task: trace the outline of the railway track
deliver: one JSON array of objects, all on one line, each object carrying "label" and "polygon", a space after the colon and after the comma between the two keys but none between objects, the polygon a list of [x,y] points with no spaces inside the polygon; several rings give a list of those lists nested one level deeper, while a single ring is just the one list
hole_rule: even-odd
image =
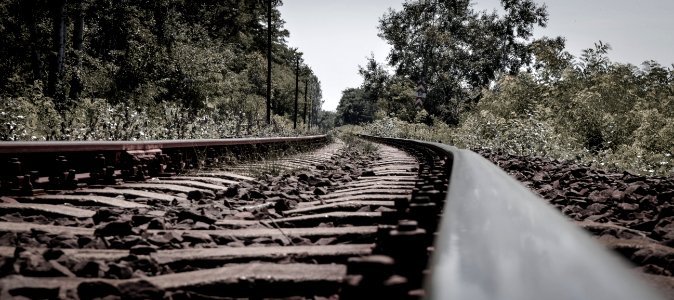
[{"label": "railway track", "polygon": [[[79,162],[80,170],[67,165],[73,155],[82,156],[75,148],[72,155],[51,154],[49,149],[40,150],[61,165],[35,171],[29,167],[37,165],[29,158],[7,158],[8,165],[15,167],[12,174],[4,174],[0,254],[3,258],[2,297],[89,299],[106,297],[135,298],[209,299],[213,297],[277,298],[282,297],[331,297],[354,298],[381,292],[380,287],[391,286],[389,297],[400,298],[420,288],[423,268],[433,223],[423,219],[415,221],[421,210],[438,209],[431,200],[442,199],[448,177],[443,170],[445,160],[419,150],[409,153],[383,144],[369,153],[338,141],[301,154],[269,160],[219,165],[214,154],[208,168],[184,169],[185,162],[156,161],[165,158],[172,147],[147,149],[141,146],[118,153],[94,153],[108,148],[89,146],[87,154],[95,166],[86,173],[86,164]],[[110,157],[129,156],[120,160],[120,168],[101,163],[106,154]],[[408,255],[418,257],[414,263],[392,263]],[[128,161],[143,162],[129,166]],[[412,240],[413,248],[404,246]]]},{"label": "railway track", "polygon": [[[355,140],[328,142],[325,136],[320,137],[166,142],[48,144],[12,143],[0,145],[0,160],[7,162],[2,174],[2,202],[0,206],[0,298],[40,299],[420,299],[659,299],[658,295],[639,282],[616,259],[544,203],[474,153],[434,143],[367,137]],[[293,148],[302,152],[286,155]]]}]

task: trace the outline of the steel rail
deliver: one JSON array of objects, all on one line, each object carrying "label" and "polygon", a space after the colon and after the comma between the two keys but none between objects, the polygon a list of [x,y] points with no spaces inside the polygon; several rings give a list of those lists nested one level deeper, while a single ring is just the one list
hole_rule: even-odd
[{"label": "steel rail", "polygon": [[299,142],[324,139],[326,135],[316,135],[314,136],[288,137],[254,138],[210,139],[178,140],[159,140],[137,141],[40,141],[18,142],[0,142],[0,154],[13,153],[31,153],[58,152],[76,152],[99,151],[129,151],[140,150],[163,149],[204,147],[211,147],[239,145],[268,144],[290,142]]},{"label": "steel rail", "polygon": [[433,251],[429,264],[430,272],[425,281],[426,299],[469,299],[473,300],[500,299],[526,300],[531,299],[591,299],[595,300],[638,299],[664,299],[661,295],[645,283],[630,270],[626,261],[604,247],[586,232],[576,226],[559,212],[495,165],[474,152],[442,144],[411,140],[383,138],[374,138],[379,142],[412,144],[428,147],[451,157],[450,181]]}]

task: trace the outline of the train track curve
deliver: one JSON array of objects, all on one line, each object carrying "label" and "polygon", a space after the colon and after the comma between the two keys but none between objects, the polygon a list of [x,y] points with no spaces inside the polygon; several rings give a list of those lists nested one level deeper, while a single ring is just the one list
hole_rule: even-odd
[{"label": "train track curve", "polygon": [[0,298],[61,299],[459,299],[660,299],[658,295],[629,273],[622,262],[493,165],[473,153],[440,144],[365,136],[332,141],[324,136],[292,138],[178,141],[85,143],[0,143],[0,162],[6,163],[1,173],[0,234]]}]

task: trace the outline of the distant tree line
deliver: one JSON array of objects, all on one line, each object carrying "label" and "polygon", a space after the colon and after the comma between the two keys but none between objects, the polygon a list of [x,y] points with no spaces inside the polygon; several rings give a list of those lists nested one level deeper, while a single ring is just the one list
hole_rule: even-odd
[{"label": "distant tree line", "polygon": [[[240,131],[242,127],[260,126],[264,118],[266,90],[267,0],[209,0],[195,1],[173,0],[136,1],[124,0],[9,0],[0,2],[0,58],[0,108],[3,124],[0,139],[22,139],[24,135],[37,132],[55,139],[74,138],[72,128],[88,124],[106,129],[121,121],[95,115],[105,108],[118,114],[152,116],[159,120],[171,113],[177,127],[191,125],[175,131],[194,131],[201,125],[188,123],[201,118],[209,119],[204,124],[229,122]],[[302,53],[289,47],[286,40],[289,34],[278,10],[282,1],[274,0],[272,13],[273,57],[272,112],[286,121],[293,117],[297,73],[299,68],[299,118],[302,128],[310,119],[317,120],[322,102],[320,83],[311,69],[302,63]],[[45,117],[58,125],[58,129],[43,133],[37,121],[18,120],[8,115],[19,112],[37,118]],[[128,131],[126,135],[113,135],[108,138],[143,137]],[[137,131],[150,124],[126,124],[136,126]],[[97,138],[84,134],[80,139]],[[171,136],[167,132],[154,137]],[[304,98],[309,106],[304,110]]]}]

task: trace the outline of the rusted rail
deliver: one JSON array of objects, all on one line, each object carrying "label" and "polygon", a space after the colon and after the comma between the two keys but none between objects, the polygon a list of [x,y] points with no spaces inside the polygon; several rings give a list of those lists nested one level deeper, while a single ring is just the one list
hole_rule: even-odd
[{"label": "rusted rail", "polygon": [[324,135],[317,136],[225,139],[181,140],[127,141],[23,142],[0,142],[0,178],[1,194],[31,194],[33,189],[72,189],[79,183],[111,183],[118,179],[135,180],[143,180],[151,177],[164,176],[181,172],[187,167],[206,166],[217,162],[224,157],[236,160],[262,157],[273,151],[281,153],[292,148],[315,147],[326,143],[329,139]]},{"label": "rusted rail", "polygon": [[124,151],[166,149],[197,148],[254,145],[305,142],[310,141],[323,140],[327,137],[324,135],[319,135],[315,136],[287,137],[251,138],[211,139],[179,140],[160,140],[138,141],[58,141],[36,142],[0,142],[0,154],[16,154],[41,153],[92,152],[101,151],[105,152],[112,151]]}]

